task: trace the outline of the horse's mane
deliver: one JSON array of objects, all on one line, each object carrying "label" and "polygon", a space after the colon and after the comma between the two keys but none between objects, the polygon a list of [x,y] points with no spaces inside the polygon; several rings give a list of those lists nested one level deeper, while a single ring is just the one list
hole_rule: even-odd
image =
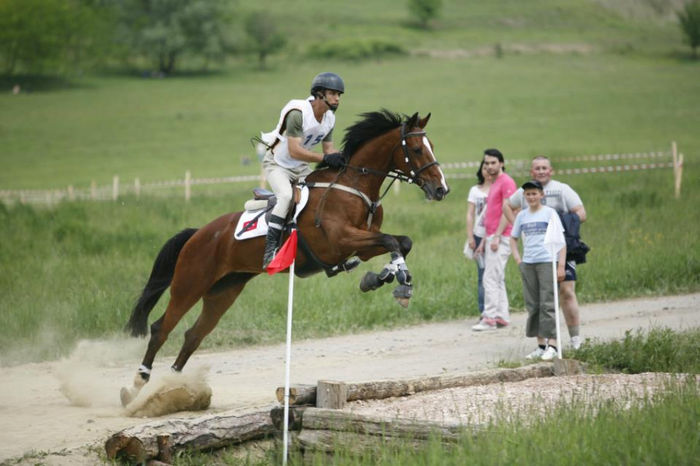
[{"label": "horse's mane", "polygon": [[402,116],[386,109],[382,109],[379,111],[364,113],[360,115],[363,119],[355,123],[351,126],[347,128],[343,141],[343,153],[348,160],[364,143],[401,125],[403,121]]}]

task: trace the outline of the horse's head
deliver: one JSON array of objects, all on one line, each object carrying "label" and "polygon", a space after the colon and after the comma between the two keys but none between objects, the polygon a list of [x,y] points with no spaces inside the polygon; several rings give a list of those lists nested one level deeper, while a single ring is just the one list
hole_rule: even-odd
[{"label": "horse's head", "polygon": [[430,118],[430,114],[420,120],[417,111],[400,126],[400,146],[394,153],[394,164],[397,170],[401,172],[412,182],[418,185],[424,192],[427,199],[442,200],[450,190],[433,152],[433,146],[424,129]]}]

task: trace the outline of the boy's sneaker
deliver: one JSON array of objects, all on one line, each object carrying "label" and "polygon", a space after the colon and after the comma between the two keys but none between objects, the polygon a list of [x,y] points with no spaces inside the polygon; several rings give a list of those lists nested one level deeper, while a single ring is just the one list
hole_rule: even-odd
[{"label": "boy's sneaker", "polygon": [[501,328],[506,327],[511,323],[499,317],[498,316],[495,320],[497,328]]},{"label": "boy's sneaker", "polygon": [[541,356],[541,360],[546,361],[550,361],[556,357],[557,355],[557,351],[554,347],[550,346],[547,346],[547,347],[544,351]]},{"label": "boy's sneaker", "polygon": [[581,338],[581,337],[577,335],[578,336],[572,336],[571,339],[571,344],[574,350],[578,350],[581,346],[582,343]]},{"label": "boy's sneaker", "polygon": [[526,356],[526,359],[531,360],[536,360],[540,359],[545,351],[545,350],[539,347],[536,348],[536,349]]},{"label": "boy's sneaker", "polygon": [[472,330],[475,331],[485,331],[494,330],[497,328],[495,319],[485,318],[483,318],[479,323],[473,326],[472,325]]}]

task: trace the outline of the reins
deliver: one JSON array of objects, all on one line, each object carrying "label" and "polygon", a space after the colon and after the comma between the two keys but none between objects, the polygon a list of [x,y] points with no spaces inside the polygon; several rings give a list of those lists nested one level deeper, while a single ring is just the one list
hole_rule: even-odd
[{"label": "reins", "polygon": [[[321,224],[320,214],[323,209],[327,195],[331,189],[338,189],[355,195],[361,198],[365,203],[369,210],[367,222],[367,228],[370,228],[375,213],[384,198],[395,181],[404,182],[411,184],[415,184],[420,187],[424,182],[417,176],[431,166],[440,164],[435,160],[428,163],[417,169],[414,165],[407,146],[407,139],[411,137],[425,137],[426,131],[416,131],[406,133],[406,122],[401,124],[401,140],[392,149],[390,153],[394,152],[400,144],[404,155],[404,160],[410,168],[409,175],[395,169],[384,171],[363,167],[352,166],[348,164],[339,170],[335,179],[331,182],[309,182],[305,184],[310,188],[327,188],[323,195],[316,211],[315,220],[315,226],[318,228]],[[337,183],[338,178],[348,168],[356,171],[363,175],[370,174],[392,179],[377,201],[373,201],[364,193],[356,188],[350,187]]]}]

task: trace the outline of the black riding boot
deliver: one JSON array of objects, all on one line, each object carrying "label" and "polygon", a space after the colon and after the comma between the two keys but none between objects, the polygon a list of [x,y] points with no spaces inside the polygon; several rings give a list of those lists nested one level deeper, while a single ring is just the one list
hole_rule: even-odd
[{"label": "black riding boot", "polygon": [[276,254],[280,246],[282,231],[282,227],[285,220],[275,215],[271,215],[268,225],[268,230],[264,252],[262,269],[265,270]]}]

